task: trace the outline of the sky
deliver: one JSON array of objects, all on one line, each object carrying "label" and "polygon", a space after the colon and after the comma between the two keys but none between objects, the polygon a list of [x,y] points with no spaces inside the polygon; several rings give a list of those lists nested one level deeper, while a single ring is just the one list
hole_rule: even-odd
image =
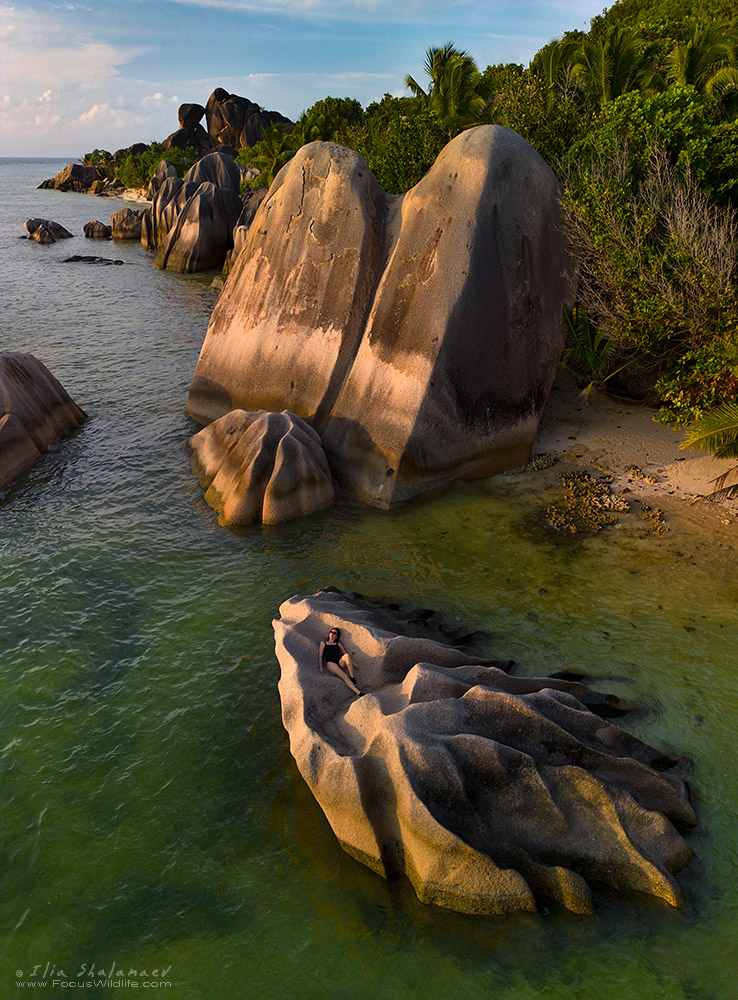
[{"label": "sky", "polygon": [[27,0],[13,4],[0,0],[0,156],[58,156],[73,160],[98,147],[113,151],[136,142],[160,141],[178,127],[177,112],[180,103],[204,103],[217,86],[296,119],[302,111],[326,95],[356,97],[364,107],[384,94],[407,95],[404,80],[407,73],[422,81],[425,50],[451,42],[470,53],[480,69],[499,62],[527,63],[542,45],[570,29],[588,30],[590,19],[603,11],[603,0],[319,0]]}]

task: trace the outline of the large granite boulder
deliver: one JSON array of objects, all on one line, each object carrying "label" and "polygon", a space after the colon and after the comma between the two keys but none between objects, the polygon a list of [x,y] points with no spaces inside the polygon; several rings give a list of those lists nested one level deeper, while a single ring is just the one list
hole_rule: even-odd
[{"label": "large granite boulder", "polygon": [[256,413],[234,410],[193,436],[189,442],[194,454],[195,469],[206,488],[206,501],[217,511],[222,524],[277,523],[325,509],[336,502],[328,464],[317,433],[299,417],[288,412],[276,413],[261,411]]},{"label": "large granite boulder", "polygon": [[249,228],[261,203],[269,192],[266,188],[254,188],[244,193],[241,197],[243,207],[233,231],[233,247],[228,252],[223,268],[223,274],[228,275],[232,269],[236,259],[246,243]]},{"label": "large granite boulder", "polygon": [[237,192],[206,181],[199,184],[179,213],[172,227],[158,246],[154,264],[157,268],[185,272],[192,272],[222,267],[226,255],[232,244],[233,229],[241,210],[241,201]]},{"label": "large granite boulder", "polygon": [[[592,886],[606,885],[623,895],[646,894],[676,906],[683,897],[673,876],[693,855],[679,831],[696,822],[683,779],[663,772],[676,759],[656,751],[601,717],[617,711],[617,703],[580,682],[553,677],[514,677],[505,672],[511,664],[480,660],[438,639],[425,615],[404,619],[355,596],[330,590],[285,601],[274,624],[283,720],[293,757],[343,848],[382,876],[407,875],[421,901],[468,913],[503,913],[519,910],[535,911],[543,899],[553,899],[576,914],[593,912]],[[357,678],[363,694],[356,699],[338,678],[318,672],[318,645],[333,625],[342,628],[341,640],[359,667]]]},{"label": "large granite boulder", "polygon": [[138,210],[127,208],[115,212],[111,214],[111,231],[113,239],[130,240],[140,240],[142,234],[143,216],[147,210],[143,209]]},{"label": "large granite boulder", "polygon": [[184,181],[198,185],[204,182],[209,182],[216,186],[239,193],[241,180],[241,168],[229,155],[216,151],[203,157],[195,163],[185,175]]},{"label": "large granite boulder", "polygon": [[73,234],[60,224],[51,220],[36,218],[30,218],[25,221],[24,226],[30,236],[38,242],[43,243],[52,243],[58,240],[63,239],[73,238]]},{"label": "large granite boulder", "polygon": [[201,125],[197,124],[190,128],[181,128],[172,133],[163,140],[162,145],[163,150],[174,148],[185,149],[189,147],[193,148],[201,154],[208,152],[212,147],[213,143],[205,129]]},{"label": "large granite boulder", "polygon": [[200,123],[205,113],[205,107],[196,103],[182,103],[178,110],[178,121],[181,129],[192,129]]},{"label": "large granite boulder", "polygon": [[86,415],[44,365],[32,355],[14,352],[0,352],[0,486],[4,486],[46,453],[52,444],[70,434],[86,419]]},{"label": "large granite boulder", "polygon": [[178,177],[177,171],[175,165],[166,159],[161,159],[149,181],[146,192],[146,199],[152,202],[166,179]]},{"label": "large granite boulder", "polygon": [[243,97],[228,93],[224,88],[216,88],[208,100],[206,107],[207,130],[213,142],[231,147],[235,150],[252,146],[261,139],[264,128],[275,122],[292,125],[291,120],[277,112],[262,111],[259,105]]},{"label": "large granite boulder", "polygon": [[151,206],[143,213],[141,241],[145,249],[157,250],[176,222],[185,206],[197,189],[197,185],[189,182],[186,183],[175,175],[166,177],[156,191]]},{"label": "large granite boulder", "polygon": [[559,187],[552,171],[525,140],[507,128],[484,125],[464,132],[447,145],[427,175],[405,196],[391,197],[380,189],[366,163],[357,154],[329,142],[303,146],[279,174],[254,219],[237,262],[215,307],[190,390],[188,413],[204,423],[232,408],[281,410],[286,407],[312,423],[320,433],[335,476],[364,500],[385,508],[458,477],[476,478],[526,463],[563,344],[561,305],[571,300],[570,263],[560,225]]}]

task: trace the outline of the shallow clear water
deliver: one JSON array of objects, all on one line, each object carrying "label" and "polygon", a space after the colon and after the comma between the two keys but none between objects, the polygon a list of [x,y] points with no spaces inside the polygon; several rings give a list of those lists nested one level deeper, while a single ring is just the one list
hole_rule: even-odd
[{"label": "shallow clear water", "polygon": [[[271,529],[223,530],[203,498],[182,442],[196,429],[183,415],[187,390],[214,300],[207,275],[184,277],[156,271],[139,244],[85,241],[81,226],[122,206],[109,200],[35,189],[62,165],[49,162],[0,165],[0,252],[4,266],[4,348],[36,353],[91,416],[86,425],[0,495],[0,605],[2,866],[0,996],[18,995],[14,973],[47,964],[74,979],[82,966],[165,969],[175,997],[450,998],[633,1000],[722,1000],[734,996],[738,918],[738,782],[733,758],[738,712],[735,681],[738,575],[726,533],[705,531],[701,514],[688,512],[661,538],[631,522],[578,544],[557,544],[535,516],[553,473],[466,484],[394,512],[375,512],[345,498],[335,510]],[[624,903],[601,894],[596,918],[582,920],[555,909],[532,918],[467,918],[420,906],[406,885],[388,885],[343,854],[292,762],[281,724],[271,622],[282,600],[329,584],[439,608],[460,624],[487,631],[489,653],[518,660],[526,672],[581,667],[602,678],[602,685],[643,706],[627,726],[645,740],[684,752],[701,823],[688,839],[698,856],[680,877],[688,903],[679,913],[643,899]],[[18,239],[31,215],[53,218],[80,236],[48,247]],[[72,252],[123,260],[122,267],[61,263]],[[52,987],[24,987],[26,996],[69,997],[71,988]],[[130,994],[132,990],[90,986],[85,997]]]}]

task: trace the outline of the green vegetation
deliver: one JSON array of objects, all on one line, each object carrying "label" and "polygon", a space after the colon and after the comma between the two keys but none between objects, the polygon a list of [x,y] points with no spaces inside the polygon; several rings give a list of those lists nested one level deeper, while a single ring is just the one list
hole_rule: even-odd
[{"label": "green vegetation", "polygon": [[152,141],[144,151],[138,154],[130,153],[116,159],[109,151],[96,149],[84,155],[82,162],[86,165],[94,165],[110,179],[116,178],[127,188],[138,189],[146,187],[161,160],[166,159],[176,167],[178,176],[182,177],[199,158],[199,153],[193,148],[182,149],[174,148],[164,149],[161,143]]},{"label": "green vegetation", "polygon": [[[563,362],[588,385],[606,385],[624,394],[636,383],[661,405],[661,419],[682,426],[736,401],[738,388],[738,10],[732,0],[620,0],[592,21],[589,32],[572,31],[542,47],[527,67],[503,63],[480,70],[470,55],[449,43],[427,49],[422,82],[407,76],[408,97],[385,96],[364,110],[353,98],[326,97],[306,110],[294,127],[271,126],[256,146],[239,151],[238,161],[261,170],[252,185],[268,185],[300,145],[317,140],[340,142],[364,156],[384,190],[401,194],[422,179],[447,141],[464,129],[482,123],[503,124],[521,133],[556,171],[562,183],[565,223],[579,275],[576,309],[567,315],[569,338]],[[145,184],[161,154],[154,143],[145,153],[116,165],[115,173],[130,187]],[[169,149],[165,155],[186,170],[188,154]],[[95,150],[89,162],[104,163],[109,154]]]}]

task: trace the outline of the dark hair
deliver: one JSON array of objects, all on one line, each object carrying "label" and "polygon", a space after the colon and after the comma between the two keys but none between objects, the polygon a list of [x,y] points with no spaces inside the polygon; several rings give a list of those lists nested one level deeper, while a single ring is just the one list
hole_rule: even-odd
[{"label": "dark hair", "polygon": [[340,641],[341,632],[340,628],[334,626],[333,625],[329,631],[328,639],[330,636],[330,631],[335,631],[337,634],[337,641]]}]

